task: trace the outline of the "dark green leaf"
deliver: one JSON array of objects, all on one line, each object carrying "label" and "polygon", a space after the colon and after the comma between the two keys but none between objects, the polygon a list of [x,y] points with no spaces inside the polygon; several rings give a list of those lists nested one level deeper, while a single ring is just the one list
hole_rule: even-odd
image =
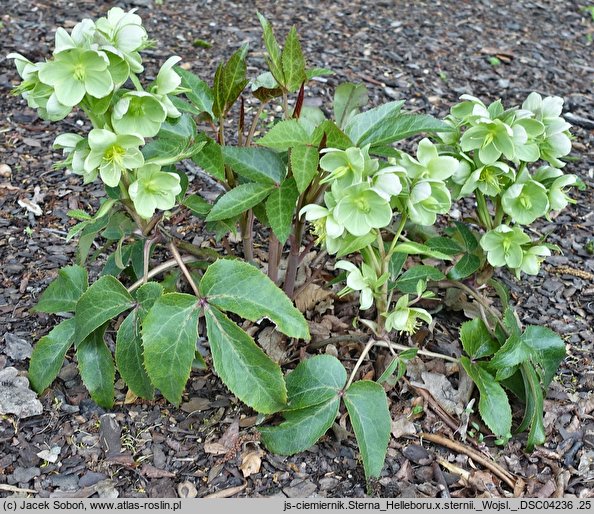
[{"label": "dark green leaf", "polygon": [[439,252],[449,255],[457,255],[463,252],[463,250],[456,241],[450,238],[444,237],[435,237],[426,241],[426,245],[430,248]]},{"label": "dark green leaf", "polygon": [[313,68],[306,70],[306,76],[308,80],[311,80],[312,78],[333,75],[334,73],[335,72],[330,69],[326,68]]},{"label": "dark green leaf", "polygon": [[297,186],[299,193],[303,193],[310,183],[318,171],[319,151],[317,146],[305,145],[298,145],[292,148],[290,156],[291,162],[291,167]]},{"label": "dark green leaf", "polygon": [[[386,382],[394,384],[403,377],[406,371],[406,363],[417,356],[418,350],[416,347],[402,352],[395,357],[393,359],[388,366],[377,380],[379,384]],[[396,370],[398,370],[396,376],[392,376]]]},{"label": "dark green leaf", "polygon": [[291,177],[284,180],[281,185],[273,190],[266,202],[266,214],[271,227],[281,244],[285,243],[291,233],[296,204],[299,197],[299,193],[294,178]]},{"label": "dark green leaf", "polygon": [[225,176],[224,161],[221,146],[211,139],[207,139],[205,144],[199,152],[192,155],[192,161],[194,162],[213,177],[221,181],[225,181]]},{"label": "dark green leaf", "polygon": [[31,309],[31,311],[38,312],[54,313],[65,312],[74,312],[77,302],[88,286],[88,279],[87,272],[83,267],[76,265],[61,268],[58,272],[58,276],[48,287],[42,294],[36,306]]},{"label": "dark green leaf", "polygon": [[497,370],[497,380],[502,380],[511,376],[514,367],[531,359],[532,351],[531,347],[524,342],[522,338],[512,334],[505,343],[494,355],[490,362],[491,367]]},{"label": "dark green leaf", "polygon": [[181,203],[192,211],[193,214],[201,218],[203,218],[207,216],[212,208],[212,205],[196,193],[185,198]]},{"label": "dark green leaf", "polygon": [[144,284],[136,291],[134,295],[138,304],[139,317],[142,320],[153,306],[156,301],[161,297],[164,291],[163,286],[157,282],[150,281]]},{"label": "dark green leaf", "polygon": [[462,257],[448,272],[448,278],[455,280],[461,280],[471,275],[479,269],[480,265],[480,259],[475,255],[466,253]]},{"label": "dark green leaf", "polygon": [[222,150],[225,162],[229,166],[239,175],[251,181],[270,185],[275,184],[280,184],[286,174],[286,166],[279,154],[265,148],[224,146]]},{"label": "dark green leaf", "polygon": [[545,327],[539,326],[528,326],[522,335],[521,340],[532,349],[533,359],[543,370],[542,376],[543,390],[546,390],[553,378],[561,362],[566,356],[565,344],[559,335],[553,331]]},{"label": "dark green leaf", "polygon": [[449,255],[433,249],[426,245],[410,241],[402,243],[396,245],[394,249],[396,252],[400,252],[405,253],[411,255],[424,255],[438,259],[445,260],[450,260],[453,258]]},{"label": "dark green leaf", "polygon": [[492,278],[488,280],[488,284],[494,288],[498,295],[502,304],[504,310],[508,308],[509,304],[509,292],[507,286],[499,279]]},{"label": "dark green leaf", "polygon": [[467,357],[461,356],[460,361],[467,373],[477,386],[480,394],[479,407],[479,411],[482,418],[485,423],[493,433],[499,437],[508,438],[511,432],[512,414],[507,395],[502,387],[488,371],[483,367],[483,363],[474,364]]},{"label": "dark green leaf", "polygon": [[327,120],[320,124],[316,130],[321,130],[326,136],[326,140],[325,147],[332,148],[336,148],[344,150],[354,145],[349,137],[331,120]]},{"label": "dark green leaf", "polygon": [[179,293],[170,293],[162,296],[155,302],[147,314],[142,324],[142,341],[144,349],[144,365],[152,384],[159,389],[165,398],[175,405],[180,403],[185,385],[189,377],[196,349],[196,344],[198,337],[198,326],[199,308],[197,298],[191,295]]},{"label": "dark green leaf", "polygon": [[259,145],[281,151],[285,151],[293,147],[310,143],[310,138],[303,126],[294,119],[277,122],[265,136],[255,141]]},{"label": "dark green leaf", "polygon": [[369,381],[359,381],[352,384],[344,394],[344,400],[362,456],[366,478],[379,477],[383,467],[391,430],[391,419],[385,391],[382,386],[375,382]]},{"label": "dark green leaf", "polygon": [[283,90],[271,72],[266,72],[257,76],[251,83],[252,92],[255,97],[262,102],[267,102],[272,99],[282,96]]},{"label": "dark green leaf", "polygon": [[373,233],[366,234],[368,235],[357,237],[348,235],[345,237],[345,241],[340,250],[336,256],[338,258],[356,252],[372,243],[376,239],[376,235]]},{"label": "dark green leaf", "polygon": [[[121,257],[121,262],[119,263],[116,262],[116,252],[110,254],[99,276],[110,275],[116,277],[127,267],[129,262],[132,251],[133,245],[125,245],[121,250],[120,259]],[[122,264],[121,268],[118,264]]]},{"label": "dark green leaf", "polygon": [[104,341],[105,325],[92,332],[78,345],[76,354],[81,377],[93,400],[100,406],[106,408],[112,408],[114,399],[114,391],[115,369],[112,355]]},{"label": "dark green leaf", "polygon": [[216,71],[214,81],[214,96],[213,113],[218,117],[225,115],[237,99],[247,84],[246,71],[246,58],[249,45],[245,44],[232,55],[228,62],[223,65],[219,65]]},{"label": "dark green leaf", "polygon": [[278,455],[292,455],[306,450],[315,444],[319,438],[323,436],[332,425],[338,413],[340,402],[340,398],[336,397],[323,403],[299,410],[287,411],[283,413],[285,421],[277,426],[268,426],[260,427],[261,438],[268,450]]},{"label": "dark green leaf", "polygon": [[460,338],[464,350],[472,360],[478,359],[492,355],[498,350],[499,346],[496,340],[492,337],[484,323],[481,319],[477,318],[463,323],[460,329]]},{"label": "dark green leaf", "polygon": [[395,287],[401,292],[409,294],[415,294],[417,285],[419,280],[430,281],[436,281],[446,279],[445,275],[439,270],[431,266],[417,265],[408,270],[395,281]]},{"label": "dark green leaf", "polygon": [[77,345],[98,328],[114,317],[120,314],[134,305],[134,300],[123,285],[114,277],[107,275],[98,280],[86,290],[77,303],[75,311],[76,327],[74,344]]},{"label": "dark green leaf", "polygon": [[290,30],[285,41],[281,56],[281,61],[284,81],[284,85],[289,92],[296,92],[307,79],[305,72],[305,61],[297,33],[296,28],[293,26]]},{"label": "dark green leaf", "polygon": [[367,104],[368,100],[368,91],[364,84],[343,83],[338,86],[335,91],[333,106],[334,116],[336,123],[339,127],[344,127],[352,117],[358,113],[359,109]]},{"label": "dark green leaf", "polygon": [[42,337],[34,347],[30,361],[29,372],[29,377],[33,390],[40,394],[44,390],[54,381],[61,369],[66,353],[71,346],[74,339],[75,323],[74,317],[64,320],[50,331],[46,336]]},{"label": "dark green leaf", "polygon": [[472,253],[478,247],[478,243],[477,239],[473,233],[466,224],[456,221],[455,224],[457,229],[468,252]]},{"label": "dark green leaf", "polygon": [[526,402],[524,418],[517,430],[519,432],[523,431],[529,426],[530,428],[526,448],[527,451],[532,451],[535,445],[539,445],[544,443],[546,438],[543,416],[544,404],[543,394],[536,370],[530,363],[526,362],[522,364],[522,374],[524,381],[526,396]]},{"label": "dark green leaf", "polygon": [[156,137],[164,139],[182,140],[186,141],[194,139],[197,134],[196,123],[190,115],[186,114],[183,114],[176,118],[167,120],[163,122]]},{"label": "dark green leaf", "polygon": [[229,219],[246,211],[260,202],[270,194],[274,188],[273,185],[257,183],[245,183],[237,186],[229,191],[219,198],[212,208],[205,221],[217,221]]},{"label": "dark green leaf", "polygon": [[394,252],[390,258],[389,267],[390,279],[393,281],[397,279],[400,274],[403,267],[408,257],[407,253]]},{"label": "dark green leaf", "polygon": [[289,401],[288,410],[298,410],[322,403],[337,397],[338,393],[345,386],[347,377],[345,368],[338,359],[329,355],[318,355],[301,362],[286,378]]},{"label": "dark green leaf", "polygon": [[214,118],[213,110],[214,94],[210,87],[207,84],[194,74],[177,66],[174,71],[182,78],[181,87],[189,89],[191,91],[185,93],[186,96],[198,110],[197,114],[204,112]]},{"label": "dark green leaf", "polygon": [[361,141],[369,138],[373,133],[376,126],[380,126],[387,120],[398,115],[405,101],[393,101],[359,114],[352,117],[343,130],[349,138],[358,146]]},{"label": "dark green leaf", "polygon": [[251,337],[215,307],[207,307],[205,311],[207,330],[215,370],[227,387],[242,401],[257,411],[264,414],[277,412],[285,408],[287,399],[285,385],[280,367],[267,356],[255,343]]},{"label": "dark green leaf", "polygon": [[284,76],[282,71],[281,56],[281,48],[275,36],[271,25],[263,15],[258,12],[256,12],[263,30],[263,40],[268,53],[268,65],[273,76],[279,82],[284,83]]},{"label": "dark green leaf", "polygon": [[221,259],[209,266],[200,283],[200,293],[207,299],[208,303],[224,310],[230,311],[244,318],[254,321],[266,316],[275,323],[280,331],[291,337],[309,340],[309,331],[307,323],[300,312],[293,305],[290,299],[264,274],[254,266],[238,260]]}]

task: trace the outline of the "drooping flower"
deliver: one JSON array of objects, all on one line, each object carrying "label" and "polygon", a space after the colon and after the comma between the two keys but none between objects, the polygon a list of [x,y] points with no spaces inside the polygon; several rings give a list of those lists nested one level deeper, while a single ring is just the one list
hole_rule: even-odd
[{"label": "drooping flower", "polygon": [[510,227],[502,224],[484,234],[480,241],[480,245],[487,253],[487,259],[490,264],[495,267],[507,266],[512,269],[517,268],[521,266],[524,252],[521,246],[531,242],[530,237],[525,234],[519,226]]},{"label": "drooping flower", "polygon": [[153,95],[149,93],[141,91],[131,91],[124,94],[114,107],[112,113],[112,125],[116,132],[120,134],[133,134],[142,137],[153,137],[158,133],[162,124],[167,117],[167,113],[164,107],[158,99]]},{"label": "drooping flower", "polygon": [[432,317],[425,309],[409,307],[409,297],[407,294],[400,297],[393,311],[388,314],[386,319],[385,326],[388,331],[396,330],[413,334],[417,331],[422,321],[428,324],[432,323]]},{"label": "drooping flower", "polygon": [[77,105],[87,93],[96,98],[103,98],[112,92],[114,86],[111,76],[108,72],[109,60],[104,52],[74,48],[57,54],[53,60],[41,65],[38,74],[40,81],[53,88],[57,101],[62,105],[72,107]]},{"label": "drooping flower", "polygon": [[333,182],[338,184],[342,189],[361,182],[368,177],[375,173],[379,167],[379,163],[378,159],[372,159],[369,155],[369,145],[362,148],[352,147],[345,150],[330,148],[324,150],[325,154],[320,160],[320,168],[330,174],[321,181],[323,183]]},{"label": "drooping flower", "polygon": [[514,221],[520,224],[527,225],[531,223],[537,218],[546,214],[549,209],[549,202],[546,188],[538,182],[529,179],[524,181],[513,184],[502,194],[501,199],[502,206],[505,213],[512,217]]},{"label": "drooping flower", "polygon": [[364,310],[368,309],[373,305],[374,291],[378,286],[379,281],[376,272],[368,265],[363,262],[360,269],[352,263],[348,261],[341,260],[335,264],[335,268],[339,269],[343,269],[348,272],[346,281],[348,290],[343,290],[345,294],[349,290],[360,291],[360,308]]},{"label": "drooping flower", "polygon": [[112,188],[118,186],[123,171],[141,167],[144,163],[144,158],[138,147],[144,143],[143,138],[129,134],[119,135],[105,129],[93,129],[89,134],[88,140],[90,152],[85,160],[84,169],[86,173],[91,173],[97,169],[104,183]]},{"label": "drooping flower", "polygon": [[451,197],[449,191],[444,182],[437,180],[420,180],[413,185],[406,200],[406,208],[410,219],[415,223],[426,226],[433,225],[436,220],[437,214],[442,214],[447,212],[451,206]]},{"label": "drooping flower", "polygon": [[136,210],[140,216],[146,219],[151,218],[156,209],[168,210],[175,206],[176,200],[176,196],[181,192],[180,177],[174,173],[161,171],[161,167],[155,164],[146,164],[136,170],[136,180],[129,187],[128,192]]},{"label": "drooping flower", "polygon": [[551,256],[551,251],[547,246],[541,245],[535,245],[523,250],[522,262],[517,272],[518,276],[520,271],[522,271],[530,275],[537,275],[540,269],[541,264],[547,256]]},{"label": "drooping flower", "polygon": [[471,194],[477,187],[485,196],[497,196],[501,191],[506,181],[513,180],[514,176],[514,171],[506,164],[498,161],[489,165],[485,165],[478,168],[469,175],[459,193],[463,196]]},{"label": "drooping flower", "polygon": [[74,173],[78,175],[82,175],[85,184],[94,181],[98,174],[98,170],[95,169],[90,172],[85,172],[84,163],[90,151],[87,139],[77,134],[71,133],[66,133],[57,136],[53,144],[53,148],[62,150],[66,158],[63,162],[58,163],[53,167],[65,167],[69,169]]},{"label": "drooping flower", "polygon": [[399,195],[403,188],[401,180],[406,176],[406,169],[401,166],[389,166],[380,169],[370,178],[373,192],[374,191],[387,201],[390,201],[391,197]]}]

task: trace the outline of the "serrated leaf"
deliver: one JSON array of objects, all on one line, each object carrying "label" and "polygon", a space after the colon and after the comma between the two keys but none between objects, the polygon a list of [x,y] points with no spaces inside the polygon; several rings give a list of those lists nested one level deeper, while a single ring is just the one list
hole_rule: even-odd
[{"label": "serrated leaf", "polygon": [[453,280],[461,280],[471,275],[477,271],[480,267],[480,259],[475,255],[466,253],[462,257],[448,272],[447,277]]},{"label": "serrated leaf", "polygon": [[462,324],[460,330],[460,338],[464,350],[472,360],[478,359],[492,355],[498,350],[499,346],[496,340],[492,337],[484,323],[481,319],[476,318]]},{"label": "serrated leaf", "polygon": [[329,355],[317,355],[301,362],[294,370],[287,375],[286,382],[289,401],[287,410],[297,410],[320,404],[337,397],[338,393],[344,388],[347,378],[346,370],[339,360]]},{"label": "serrated leaf", "polygon": [[366,86],[363,84],[343,83],[338,86],[335,91],[333,105],[334,118],[338,127],[344,127],[354,115],[358,113],[359,109],[367,104],[368,100],[368,92]]},{"label": "serrated leaf", "polygon": [[395,246],[394,251],[404,253],[411,255],[424,255],[438,259],[445,260],[450,260],[453,258],[451,256],[445,253],[433,249],[426,245],[414,242],[405,242],[399,244]]},{"label": "serrated leaf", "polygon": [[75,323],[74,318],[70,318],[63,321],[55,327],[45,336],[41,338],[35,346],[31,356],[28,374],[32,389],[40,394],[44,390],[54,381],[60,371],[68,350],[72,345],[74,339]]},{"label": "serrated leaf", "polygon": [[266,213],[267,219],[271,227],[281,244],[286,242],[291,232],[292,228],[293,217],[295,213],[295,209],[299,194],[294,178],[291,177],[284,180],[281,185],[273,190],[266,202]]},{"label": "serrated leaf", "polygon": [[534,361],[542,367],[543,372],[541,377],[543,390],[546,390],[553,378],[561,362],[566,356],[565,344],[559,335],[553,331],[545,327],[532,325],[527,327],[521,338],[524,343],[532,349]]},{"label": "serrated leaf", "polygon": [[221,181],[225,181],[225,176],[224,161],[221,146],[211,139],[207,139],[205,144],[199,152],[192,155],[192,161],[213,177]]},{"label": "serrated leaf", "polygon": [[252,93],[256,98],[262,102],[267,102],[274,98],[282,96],[283,90],[271,72],[266,72],[257,76],[251,83],[251,87]]},{"label": "serrated leaf", "polygon": [[436,281],[446,279],[445,275],[439,270],[431,266],[417,265],[408,270],[403,274],[400,277],[394,284],[397,289],[403,293],[410,294],[415,294],[418,282],[421,280],[426,281]]},{"label": "serrated leaf", "polygon": [[397,116],[388,118],[370,128],[363,137],[356,141],[359,146],[363,146],[368,144],[375,145],[384,145],[399,141],[421,133],[434,132],[446,132],[451,130],[451,127],[442,121],[425,114],[405,114],[399,113]]},{"label": "serrated leaf", "polygon": [[449,255],[457,255],[463,252],[463,250],[457,242],[450,238],[444,237],[434,237],[426,241],[426,245],[430,248],[439,252]]},{"label": "serrated leaf", "polygon": [[[402,352],[395,357],[393,359],[381,375],[376,381],[380,384],[387,382],[390,384],[394,384],[403,377],[406,371],[406,363],[417,356],[418,350],[416,347]],[[394,377],[393,374],[397,369],[397,373]]]},{"label": "serrated leaf", "polygon": [[87,213],[83,210],[79,209],[75,209],[73,210],[69,210],[67,213],[68,216],[76,219],[80,221],[87,221],[93,219],[92,216]]},{"label": "serrated leaf", "polygon": [[522,364],[521,370],[524,383],[525,395],[526,401],[524,417],[517,431],[520,432],[530,427],[526,447],[526,451],[532,451],[536,445],[544,444],[546,437],[543,418],[544,402],[543,392],[539,381],[537,372],[531,364],[526,362]]},{"label": "serrated leaf", "polygon": [[291,337],[309,340],[309,328],[303,316],[293,305],[290,299],[262,272],[250,264],[237,260],[221,259],[209,266],[200,283],[200,293],[209,303],[223,310],[230,311],[244,318],[254,321],[266,317],[275,323],[280,331]]},{"label": "serrated leaf", "polygon": [[512,373],[513,368],[518,365],[529,360],[532,354],[532,349],[523,340],[522,338],[512,334],[508,339],[494,355],[490,362],[490,366],[498,371],[496,375],[497,380],[502,380],[509,377]]},{"label": "serrated leaf", "polygon": [[[143,277],[144,271],[144,253],[145,241],[141,240],[137,240],[131,247],[130,259],[130,263],[132,270],[134,274],[137,279]],[[155,244],[151,244],[148,254],[148,258],[150,258],[155,248]]]},{"label": "serrated leaf", "polygon": [[308,80],[310,80],[316,77],[328,76],[334,74],[334,71],[330,69],[326,68],[322,68],[316,67],[318,68],[311,68],[307,70],[306,71],[306,76]]},{"label": "serrated leaf", "polygon": [[285,421],[278,426],[265,426],[259,428],[262,441],[271,453],[282,455],[292,455],[306,450],[315,444],[319,438],[323,436],[332,425],[338,413],[340,403],[340,399],[337,397],[304,409],[283,412]]},{"label": "serrated leaf", "polygon": [[326,136],[326,142],[325,147],[332,148],[336,148],[344,150],[354,145],[349,137],[331,120],[324,120],[315,130],[321,130]]},{"label": "serrated leaf", "polygon": [[229,166],[239,175],[251,181],[271,185],[276,184],[280,184],[286,174],[286,165],[279,154],[265,148],[224,146],[222,150],[225,162]]},{"label": "serrated leaf", "polygon": [[305,60],[303,55],[296,28],[293,26],[290,30],[285,41],[281,56],[281,62],[283,73],[284,85],[289,92],[296,92],[307,79],[305,71]]},{"label": "serrated leaf", "polygon": [[94,331],[105,323],[134,305],[134,300],[123,285],[114,277],[108,275],[102,277],[89,287],[81,297],[76,305],[75,313],[76,325],[74,344],[77,345]]},{"label": "serrated leaf", "polygon": [[358,147],[360,142],[367,138],[372,134],[375,127],[382,124],[386,120],[397,115],[400,111],[404,101],[393,101],[353,116],[343,129],[345,133]]},{"label": "serrated leaf", "polygon": [[83,267],[76,265],[61,268],[58,272],[58,276],[47,288],[42,294],[37,304],[30,310],[36,312],[54,313],[65,312],[73,312],[80,297],[88,287],[88,277],[87,272]]},{"label": "serrated leaf", "polygon": [[137,289],[134,295],[136,299],[139,312],[140,319],[144,319],[149,310],[153,307],[154,303],[163,295],[164,290],[162,285],[157,282],[151,281],[144,284]]},{"label": "serrated leaf", "polygon": [[284,83],[284,76],[282,71],[281,56],[281,48],[275,36],[271,25],[263,15],[258,12],[256,12],[263,30],[263,40],[268,53],[268,64],[271,72],[278,82]]},{"label": "serrated leaf", "polygon": [[303,126],[294,119],[277,122],[266,135],[256,141],[257,144],[280,151],[285,151],[293,147],[310,143],[310,138]]},{"label": "serrated leaf", "polygon": [[144,349],[144,366],[152,384],[159,389],[167,400],[176,405],[180,403],[185,385],[189,377],[196,349],[196,344],[198,337],[198,322],[199,312],[198,299],[194,296],[181,293],[169,293],[162,296],[155,302],[142,323],[142,342]]},{"label": "serrated leaf", "polygon": [[103,408],[110,408],[113,406],[114,396],[114,391],[115,369],[112,355],[104,341],[104,337],[105,327],[101,327],[88,335],[77,347],[76,354],[81,377],[85,386],[89,392],[93,401]]},{"label": "serrated leaf", "polygon": [[119,328],[116,337],[116,344],[115,359],[119,373],[130,389],[134,394],[144,399],[151,400],[154,395],[154,388],[144,368],[143,348],[140,329],[139,316],[136,308],[124,319]]},{"label": "serrated leaf", "polygon": [[175,119],[169,119],[162,123],[156,138],[179,140],[189,141],[195,138],[197,134],[196,124],[193,118],[187,114],[183,114]]},{"label": "serrated leaf", "polygon": [[388,269],[390,274],[390,279],[393,281],[397,279],[400,274],[403,267],[408,257],[408,254],[399,252],[394,252],[391,256]]},{"label": "serrated leaf", "polygon": [[196,75],[180,67],[175,67],[175,72],[182,78],[180,86],[190,90],[184,94],[197,109],[198,113],[205,112],[212,118],[214,118],[213,110],[214,94],[210,87]]},{"label": "serrated leaf", "polygon": [[502,387],[488,371],[483,367],[483,363],[474,364],[467,357],[461,356],[460,361],[467,373],[476,385],[480,393],[479,406],[479,411],[482,418],[485,423],[493,433],[499,437],[508,438],[511,432],[512,414],[507,395]]},{"label": "serrated leaf", "polygon": [[120,257],[121,261],[116,263],[116,252],[110,254],[102,270],[101,271],[100,276],[111,275],[117,277],[128,265],[132,251],[133,245],[126,245],[121,248]]},{"label": "serrated leaf", "polygon": [[455,220],[455,225],[457,230],[461,236],[465,246],[468,252],[472,253],[478,246],[478,240],[466,224]]},{"label": "serrated leaf", "polygon": [[366,478],[379,477],[383,467],[391,430],[391,419],[385,391],[382,386],[375,382],[369,381],[359,381],[354,383],[348,388],[343,397],[352,424],[362,457]]},{"label": "serrated leaf", "polygon": [[264,414],[277,412],[285,408],[287,399],[285,385],[280,367],[265,354],[255,343],[251,337],[215,307],[207,307],[205,311],[208,338],[210,345],[215,370],[225,384],[240,400],[257,411]]},{"label": "serrated leaf", "polygon": [[237,99],[247,84],[246,71],[246,58],[249,45],[245,44],[237,50],[225,64],[219,66],[216,71],[213,86],[214,94],[213,113],[218,117],[224,116]]},{"label": "serrated leaf", "polygon": [[292,173],[293,173],[299,193],[303,193],[317,173],[318,172],[319,154],[318,146],[306,145],[297,145],[292,148],[290,156]]},{"label": "serrated leaf", "polygon": [[242,213],[253,207],[269,195],[275,186],[269,184],[253,183],[245,183],[237,186],[229,191],[219,198],[212,208],[205,221],[217,221],[229,219]]},{"label": "serrated leaf", "polygon": [[195,143],[190,139],[176,138],[166,138],[160,137],[148,143],[141,149],[146,163],[156,164],[160,166],[166,166],[194,156],[196,154],[200,153],[206,144],[204,141]]}]

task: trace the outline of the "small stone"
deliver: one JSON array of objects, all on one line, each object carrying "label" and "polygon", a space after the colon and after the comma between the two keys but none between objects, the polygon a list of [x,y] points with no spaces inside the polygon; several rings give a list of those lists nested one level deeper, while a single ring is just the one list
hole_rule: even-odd
[{"label": "small stone", "polygon": [[105,474],[92,471],[88,471],[79,479],[78,486],[82,488],[85,487],[90,487],[107,478]]},{"label": "small stone", "polygon": [[429,464],[433,460],[429,453],[428,453],[426,449],[418,445],[412,444],[404,448],[402,452],[405,457],[411,461],[416,464],[425,465]]},{"label": "small stone", "polygon": [[73,491],[78,489],[78,476],[75,474],[71,474],[65,475],[59,474],[50,476],[50,480],[53,487],[58,488],[62,491]]},{"label": "small stone", "polygon": [[12,174],[12,170],[10,166],[7,164],[3,163],[1,164],[0,165],[0,177],[5,178],[10,178]]},{"label": "small stone", "polygon": [[80,403],[79,408],[80,406],[80,412],[84,417],[90,418],[94,416],[99,416],[105,414],[105,410],[90,399],[83,399]]},{"label": "small stone", "polygon": [[312,496],[316,491],[317,487],[314,483],[309,480],[305,480],[292,485],[293,486],[283,488],[283,491],[287,497],[292,498],[304,498]]},{"label": "small stone", "polygon": [[12,479],[14,483],[27,483],[31,481],[35,477],[40,476],[41,473],[40,468],[36,467],[25,468],[21,467],[16,467],[12,475]]},{"label": "small stone", "polygon": [[115,456],[119,454],[121,450],[121,429],[113,414],[103,414],[100,418],[99,438],[101,446],[104,451],[106,456],[109,457]]},{"label": "small stone", "polygon": [[9,333],[4,334],[5,348],[4,353],[9,357],[15,361],[22,361],[31,357],[32,351],[32,345],[25,340],[16,336],[16,335]]},{"label": "small stone", "polygon": [[29,387],[29,383],[26,377],[19,377],[17,369],[13,367],[8,367],[0,371],[0,414],[13,414],[20,418],[25,418],[41,414],[43,411],[43,407],[36,395]]},{"label": "small stone", "polygon": [[72,380],[78,376],[78,369],[76,363],[69,363],[63,366],[59,374],[59,378],[66,382]]},{"label": "small stone", "polygon": [[197,494],[197,490],[193,483],[189,481],[181,482],[177,487],[177,491],[180,498],[196,498]]}]

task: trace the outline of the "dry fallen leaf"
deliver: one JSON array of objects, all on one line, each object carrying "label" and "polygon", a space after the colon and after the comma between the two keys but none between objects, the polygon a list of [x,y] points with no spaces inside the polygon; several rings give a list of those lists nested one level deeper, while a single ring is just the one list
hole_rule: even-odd
[{"label": "dry fallen leaf", "polygon": [[234,449],[239,437],[239,422],[236,418],[230,425],[218,441],[205,442],[204,447],[205,454],[206,453],[217,455],[223,455]]},{"label": "dry fallen leaf", "polygon": [[41,216],[43,213],[42,209],[37,204],[26,198],[23,198],[18,200],[18,205],[26,209],[27,209],[27,211],[31,212],[36,216]]},{"label": "dry fallen leaf", "polygon": [[128,390],[126,394],[126,396],[124,402],[125,405],[133,404],[138,398],[138,396],[130,390]]},{"label": "dry fallen leaf", "polygon": [[263,329],[257,336],[257,341],[260,346],[272,360],[280,364],[284,363],[287,357],[286,344],[286,340],[284,336],[272,326],[270,326]]},{"label": "dry fallen leaf", "polygon": [[140,473],[144,476],[148,478],[170,478],[175,477],[175,474],[171,472],[157,468],[149,464],[144,464],[141,469]]},{"label": "dry fallen leaf", "polygon": [[310,283],[303,288],[295,298],[295,305],[301,312],[305,312],[314,308],[317,303],[322,301],[333,295],[332,291],[327,290],[318,285],[313,283]]},{"label": "dry fallen leaf", "polygon": [[246,478],[251,475],[259,472],[260,470],[262,458],[262,451],[258,449],[249,451],[242,456],[242,460],[241,464],[239,468],[242,472],[244,477]]},{"label": "dry fallen leaf", "polygon": [[393,437],[397,439],[405,435],[412,435],[416,434],[416,429],[413,423],[409,420],[407,416],[403,416],[393,421],[392,420],[391,431]]}]

